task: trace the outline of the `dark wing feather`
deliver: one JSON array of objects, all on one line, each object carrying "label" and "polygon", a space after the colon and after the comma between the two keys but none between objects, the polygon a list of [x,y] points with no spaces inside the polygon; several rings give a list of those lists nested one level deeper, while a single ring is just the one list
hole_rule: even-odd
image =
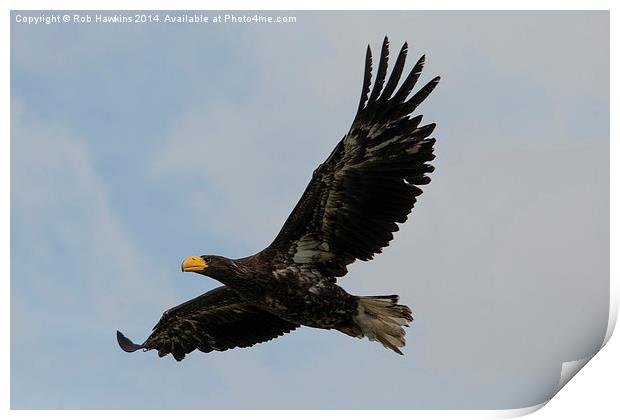
[{"label": "dark wing feather", "polygon": [[299,325],[291,323],[246,302],[231,288],[224,286],[210,291],[165,312],[153,329],[153,332],[143,344],[137,346],[117,330],[117,338],[120,346],[124,351],[131,352],[141,349],[146,350],[157,350],[160,358],[170,353],[179,362],[189,353],[197,349],[204,352],[222,351],[238,347],[249,347],[258,343],[268,341],[296,329]]},{"label": "dark wing feather", "polygon": [[389,52],[389,42],[387,37],[385,37],[382,47],[381,52],[377,75],[368,103],[374,104],[382,91],[385,80],[387,73],[388,60]]},{"label": "dark wing feather", "polygon": [[417,186],[431,182],[427,175],[435,169],[428,162],[434,159],[433,146],[436,140],[429,138],[436,124],[420,125],[422,116],[409,116],[437,85],[439,77],[432,80],[407,100],[422,71],[424,57],[420,58],[393,96],[403,71],[408,48],[406,42],[402,47],[386,86],[382,91],[386,79],[389,44],[386,37],[383,43],[375,85],[370,93],[372,64],[370,49],[367,51],[362,93],[358,110],[348,134],[338,144],[324,163],[317,168],[302,197],[272,244],[263,252],[277,261],[315,266],[328,276],[341,276],[347,273],[346,266],[357,259],[369,260],[391,241],[399,223],[405,222],[422,190]]},{"label": "dark wing feather", "polygon": [[358,108],[358,112],[363,108],[365,104],[368,99],[368,95],[370,90],[371,83],[372,69],[372,55],[371,51],[370,46],[367,47],[365,63],[364,77],[362,91]]}]

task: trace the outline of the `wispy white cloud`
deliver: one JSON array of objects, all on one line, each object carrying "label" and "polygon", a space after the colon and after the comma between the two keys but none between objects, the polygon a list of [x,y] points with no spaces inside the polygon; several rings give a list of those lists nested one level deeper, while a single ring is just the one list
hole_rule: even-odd
[{"label": "wispy white cloud", "polygon": [[[169,294],[164,280],[158,270],[158,262],[150,260],[112,212],[107,197],[107,186],[94,167],[87,142],[61,125],[41,122],[31,116],[21,104],[14,103],[12,118],[12,145],[13,182],[12,197],[13,221],[19,228],[20,237],[18,249],[26,264],[17,264],[16,270],[29,270],[29,278],[39,282],[45,293],[67,287],[65,296],[72,296],[71,289],[90,292],[88,297],[101,318],[118,320],[118,316],[128,316],[127,309],[122,307],[122,296],[130,296],[134,299],[141,299],[139,291],[152,289],[148,299]],[[63,278],[66,269],[72,274],[71,278]],[[61,257],[62,266],[53,258]]]},{"label": "wispy white cloud", "polygon": [[[11,336],[14,396],[26,392],[38,392],[32,387],[43,371],[70,370],[72,351],[59,344],[63,341],[78,351],[86,351],[90,337],[105,338],[113,346],[115,329],[122,326],[138,325],[141,329],[153,321],[154,312],[150,305],[166,305],[179,298],[161,273],[159,263],[148,258],[111,210],[107,196],[107,185],[93,165],[87,142],[60,124],[43,122],[30,114],[23,104],[16,100],[12,104],[12,190],[12,297]],[[26,374],[34,359],[40,370]]]}]

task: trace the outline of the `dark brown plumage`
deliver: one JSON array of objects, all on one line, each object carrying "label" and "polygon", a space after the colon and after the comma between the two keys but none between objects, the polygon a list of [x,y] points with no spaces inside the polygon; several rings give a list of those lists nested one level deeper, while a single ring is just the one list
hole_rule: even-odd
[{"label": "dark brown plumage", "polygon": [[207,255],[185,258],[182,269],[211,277],[226,285],[166,311],[143,345],[136,345],[117,331],[118,342],[124,351],[157,349],[160,357],[170,353],[179,361],[195,349],[205,352],[243,347],[270,340],[302,326],[337,330],[354,337],[367,337],[398,353],[404,345],[404,327],[412,320],[410,308],[399,304],[397,295],[363,297],[351,295],[335,283],[336,279],[347,274],[347,266],[357,260],[370,260],[390,243],[400,223],[404,223],[422,191],[419,186],[431,182],[427,174],[435,169],[428,163],[433,159],[434,138],[429,138],[436,124],[420,125],[422,116],[409,117],[438,84],[439,77],[434,78],[410,97],[424,65],[424,57],[420,58],[398,89],[396,89],[404,68],[408,46],[404,43],[386,84],[389,44],[386,37],[382,47],[375,83],[371,92],[372,52],[367,48],[362,92],[356,116],[348,133],[337,145],[325,162],[316,169],[308,186],[276,238],[267,248],[255,255],[237,260]]},{"label": "dark brown plumage", "polygon": [[140,349],[157,349],[160,357],[170,353],[178,360],[182,360],[185,354],[197,349],[203,352],[222,351],[237,347],[248,347],[261,342],[268,341],[296,329],[299,325],[287,321],[246,302],[232,289],[226,286],[222,286],[166,311],[153,329],[153,334],[140,346],[134,344],[119,332],[117,333],[120,346],[124,350],[130,352]]}]

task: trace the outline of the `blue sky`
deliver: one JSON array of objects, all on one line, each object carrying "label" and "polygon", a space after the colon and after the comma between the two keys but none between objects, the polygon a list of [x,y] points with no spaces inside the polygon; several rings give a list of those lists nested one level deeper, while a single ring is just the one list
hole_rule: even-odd
[{"label": "blue sky", "polygon": [[[480,12],[317,13],[293,12],[299,22],[287,25],[27,25],[11,24],[11,408],[514,408],[539,403],[554,393],[562,362],[584,357],[597,349],[606,330],[609,274],[609,19],[607,13]],[[417,317],[407,335],[406,357],[399,358],[373,343],[351,339],[335,332],[305,329],[251,349],[209,354],[194,353],[180,364],[152,353],[124,354],[115,343],[116,328],[138,341],[144,339],[164,310],[218,285],[208,278],[179,272],[179,263],[184,256],[207,253],[239,257],[259,251],[271,241],[302,192],[312,173],[349,127],[359,97],[365,46],[370,42],[376,54],[384,34],[389,35],[395,52],[406,39],[410,44],[410,63],[424,52],[428,58],[422,82],[441,74],[443,82],[420,109],[428,122],[437,122],[437,169],[409,220],[387,250],[373,262],[356,264],[340,284],[355,294],[399,293]]]}]

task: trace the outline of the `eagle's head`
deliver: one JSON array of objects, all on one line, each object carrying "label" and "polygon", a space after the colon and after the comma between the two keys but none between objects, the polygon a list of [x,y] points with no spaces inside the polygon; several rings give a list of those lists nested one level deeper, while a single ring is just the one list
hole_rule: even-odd
[{"label": "eagle's head", "polygon": [[214,278],[218,280],[229,278],[238,275],[239,269],[233,260],[221,256],[209,255],[204,255],[200,256],[191,256],[184,259],[181,265],[182,272],[193,272]]}]

